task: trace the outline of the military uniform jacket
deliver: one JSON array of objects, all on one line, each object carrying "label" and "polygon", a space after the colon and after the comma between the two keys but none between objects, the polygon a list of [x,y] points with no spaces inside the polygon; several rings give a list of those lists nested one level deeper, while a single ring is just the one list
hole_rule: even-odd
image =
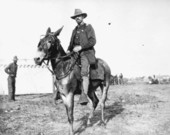
[{"label": "military uniform jacket", "polygon": [[95,55],[94,45],[96,44],[96,40],[95,33],[93,28],[90,24],[86,25],[88,24],[83,24],[82,26],[78,27],[78,26],[73,30],[71,38],[69,47],[68,48],[69,51],[73,51],[73,49],[76,45],[80,45],[82,48],[82,50],[80,52],[80,56],[85,55],[87,57],[90,64],[95,64],[96,60]]},{"label": "military uniform jacket", "polygon": [[14,77],[16,77],[18,65],[14,63],[10,63],[5,69],[5,71],[8,75],[9,73],[9,76]]}]

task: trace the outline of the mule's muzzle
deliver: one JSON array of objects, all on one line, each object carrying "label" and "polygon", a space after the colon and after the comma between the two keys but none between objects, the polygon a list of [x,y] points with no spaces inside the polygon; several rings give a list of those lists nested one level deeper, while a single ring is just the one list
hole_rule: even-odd
[{"label": "mule's muzzle", "polygon": [[40,57],[36,57],[38,58],[34,58],[34,61],[36,65],[41,65],[42,63],[42,59],[41,61]]}]

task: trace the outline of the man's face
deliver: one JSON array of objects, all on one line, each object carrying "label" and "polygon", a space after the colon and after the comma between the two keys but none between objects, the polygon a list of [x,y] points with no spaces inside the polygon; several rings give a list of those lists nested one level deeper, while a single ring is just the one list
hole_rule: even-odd
[{"label": "man's face", "polygon": [[17,59],[12,60],[15,62],[13,63],[17,63]]},{"label": "man's face", "polygon": [[82,16],[77,16],[75,19],[78,25],[80,25],[83,21],[84,17]]}]

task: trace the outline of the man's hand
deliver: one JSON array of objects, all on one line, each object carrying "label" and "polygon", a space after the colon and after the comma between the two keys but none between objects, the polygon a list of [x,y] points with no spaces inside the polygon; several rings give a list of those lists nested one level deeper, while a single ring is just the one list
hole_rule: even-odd
[{"label": "man's hand", "polygon": [[15,74],[11,74],[9,75],[13,77],[14,75]]},{"label": "man's hand", "polygon": [[82,48],[79,44],[78,46],[75,46],[73,50],[75,52],[79,52]]},{"label": "man's hand", "polygon": [[68,50],[67,49],[66,54],[69,54],[71,52]]}]

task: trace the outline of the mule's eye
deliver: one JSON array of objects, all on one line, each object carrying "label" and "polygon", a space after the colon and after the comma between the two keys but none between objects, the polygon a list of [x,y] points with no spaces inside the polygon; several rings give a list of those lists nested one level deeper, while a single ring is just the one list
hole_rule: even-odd
[{"label": "mule's eye", "polygon": [[39,51],[43,50],[41,49],[43,48],[38,48]]},{"label": "mule's eye", "polygon": [[40,51],[42,51],[42,47],[41,46],[37,49]]}]

